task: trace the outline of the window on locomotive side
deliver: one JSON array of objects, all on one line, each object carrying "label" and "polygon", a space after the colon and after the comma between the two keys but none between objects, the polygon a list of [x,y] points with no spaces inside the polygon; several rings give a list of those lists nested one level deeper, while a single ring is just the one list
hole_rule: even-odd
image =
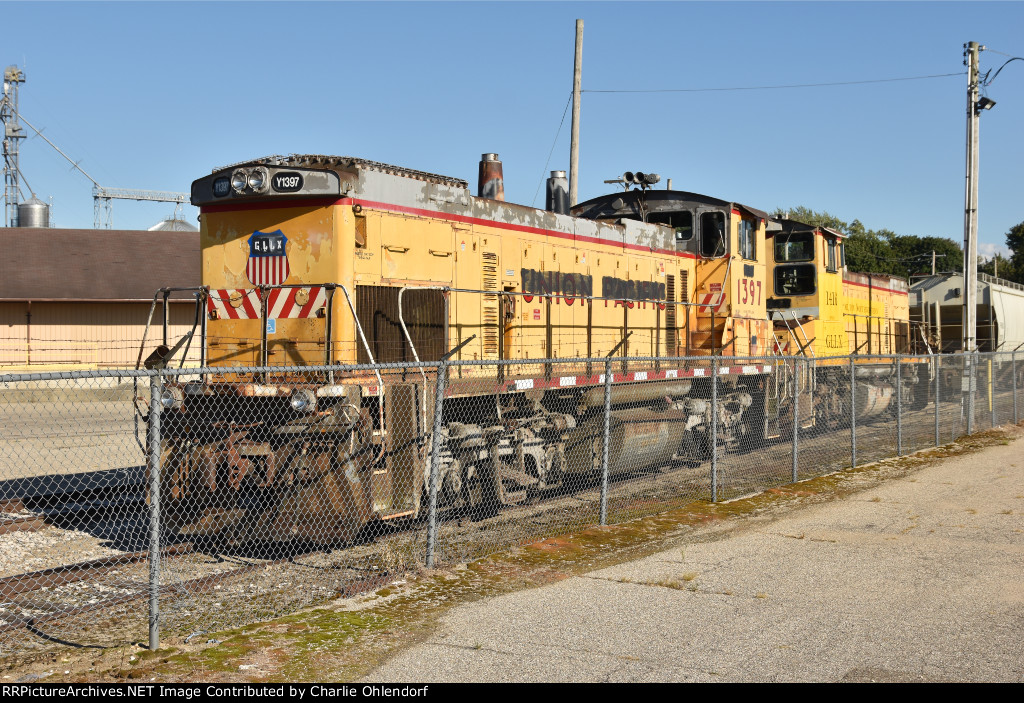
[{"label": "window on locomotive side", "polygon": [[705,212],[700,214],[700,255],[705,258],[716,258],[728,254],[728,240],[726,235],[725,214],[721,212]]},{"label": "window on locomotive side", "polygon": [[775,236],[775,262],[783,262],[812,261],[814,257],[814,236],[812,232],[799,232],[787,235],[781,233]]},{"label": "window on locomotive side", "polygon": [[693,236],[693,213],[688,211],[676,213],[674,220],[675,234],[675,238],[677,242],[690,241]]},{"label": "window on locomotive side", "polygon": [[756,243],[755,234],[756,230],[753,222],[748,220],[740,220],[739,227],[739,253],[742,258],[748,260],[756,260]]},{"label": "window on locomotive side", "polygon": [[827,271],[835,273],[838,269],[837,262],[837,240],[830,238],[827,241]]},{"label": "window on locomotive side", "polygon": [[815,265],[811,264],[799,264],[795,265],[775,266],[774,282],[775,296],[800,296],[814,294],[816,287]]},{"label": "window on locomotive side", "polygon": [[656,212],[649,215],[647,221],[651,223],[667,225],[674,228],[675,232],[675,240],[678,242],[685,242],[691,240],[694,234],[693,227],[693,213],[689,211],[679,211],[675,212]]}]

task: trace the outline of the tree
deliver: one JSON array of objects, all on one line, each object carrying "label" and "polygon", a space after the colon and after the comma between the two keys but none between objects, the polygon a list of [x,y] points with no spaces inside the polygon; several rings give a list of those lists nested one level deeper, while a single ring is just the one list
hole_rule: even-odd
[{"label": "tree", "polygon": [[1007,269],[1007,275],[1002,274],[1002,264],[1000,264],[1000,277],[1015,281],[1020,283],[1024,283],[1024,221],[1010,228],[1005,236],[1006,246],[1011,250],[1011,255]]},{"label": "tree", "polygon": [[[780,207],[772,213],[772,217],[783,217],[814,226],[824,226],[838,231],[846,236],[846,260],[848,269],[855,272],[892,274],[908,278],[915,274],[931,273],[932,252],[936,253],[936,271],[962,271],[962,251],[960,245],[951,239],[939,237],[920,237],[913,235],[900,235],[888,229],[868,230],[857,218],[848,224],[828,212],[818,212],[800,205],[785,212]],[[1024,226],[1020,234],[1022,259],[1024,257]]]}]

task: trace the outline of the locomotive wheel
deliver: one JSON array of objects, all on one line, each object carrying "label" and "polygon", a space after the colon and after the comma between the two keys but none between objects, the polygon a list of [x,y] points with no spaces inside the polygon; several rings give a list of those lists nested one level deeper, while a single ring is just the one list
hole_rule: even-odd
[{"label": "locomotive wheel", "polygon": [[473,465],[473,477],[463,479],[463,498],[474,519],[481,520],[497,515],[501,507],[501,503],[495,483],[496,478],[489,462],[481,462]]}]

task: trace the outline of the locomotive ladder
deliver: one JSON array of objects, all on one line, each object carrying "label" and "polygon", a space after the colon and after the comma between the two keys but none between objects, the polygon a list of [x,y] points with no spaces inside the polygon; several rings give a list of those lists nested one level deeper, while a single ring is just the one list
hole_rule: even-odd
[{"label": "locomotive ladder", "polygon": [[793,329],[790,325],[785,316],[785,310],[777,310],[780,318],[786,327],[787,331],[793,339],[800,347],[800,354],[807,356],[806,350],[810,349],[810,356],[814,357],[814,351],[811,345],[812,339],[808,339],[805,331],[797,318],[793,314],[793,321],[799,330],[804,339],[804,344],[800,343],[799,337],[795,334]]}]

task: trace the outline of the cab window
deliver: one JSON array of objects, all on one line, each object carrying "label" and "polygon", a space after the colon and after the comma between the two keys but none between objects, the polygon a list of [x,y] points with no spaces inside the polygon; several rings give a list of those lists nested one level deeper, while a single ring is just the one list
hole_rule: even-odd
[{"label": "cab window", "polygon": [[799,264],[797,265],[775,266],[774,282],[775,296],[800,296],[812,294],[816,291],[815,268],[813,264]]},{"label": "cab window", "polygon": [[693,221],[693,213],[689,211],[679,211],[675,212],[669,212],[653,213],[648,217],[647,222],[666,225],[675,228],[675,242],[685,242],[690,241],[693,237],[694,232]]},{"label": "cab window", "polygon": [[813,248],[813,232],[802,232],[801,233],[781,234],[775,235],[775,261],[780,262],[812,261],[814,253]]},{"label": "cab window", "polygon": [[832,272],[836,272],[838,269],[837,240],[829,238],[827,241],[827,271]]},{"label": "cab window", "polygon": [[700,214],[700,255],[705,258],[716,258],[728,254],[728,240],[726,236],[725,215],[721,212],[705,212]]},{"label": "cab window", "polygon": [[739,224],[739,254],[743,259],[752,260],[756,260],[756,251],[755,228],[754,223],[748,220],[741,220]]}]

